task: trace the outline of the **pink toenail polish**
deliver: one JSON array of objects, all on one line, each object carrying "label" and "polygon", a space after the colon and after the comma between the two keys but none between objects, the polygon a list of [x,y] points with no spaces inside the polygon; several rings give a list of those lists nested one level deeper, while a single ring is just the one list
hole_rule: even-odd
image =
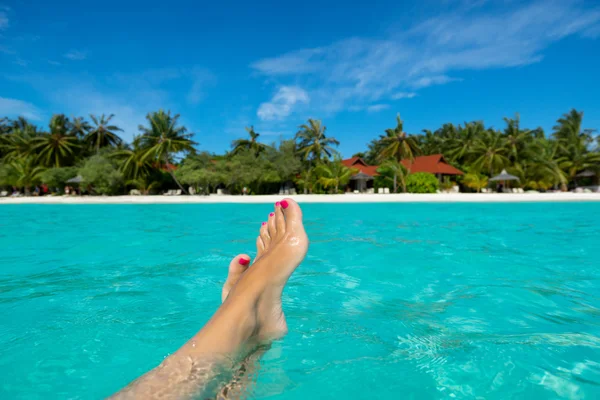
[{"label": "pink toenail polish", "polygon": [[286,200],[282,200],[280,204],[281,204],[282,208],[286,209],[288,206],[288,202]]},{"label": "pink toenail polish", "polygon": [[269,215],[271,217],[273,217],[275,215],[272,211]]},{"label": "pink toenail polish", "polygon": [[275,205],[277,207],[281,205],[281,203],[280,202],[276,202]]},{"label": "pink toenail polish", "polygon": [[245,258],[240,258],[239,260],[239,264],[243,265],[244,266],[249,264],[250,260]]},{"label": "pink toenail polish", "polygon": [[266,222],[262,222],[262,226],[266,225],[268,223]]}]

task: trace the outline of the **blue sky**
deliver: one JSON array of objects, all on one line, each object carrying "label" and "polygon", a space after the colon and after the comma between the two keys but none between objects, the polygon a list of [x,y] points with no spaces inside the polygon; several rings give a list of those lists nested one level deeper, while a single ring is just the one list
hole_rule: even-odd
[{"label": "blue sky", "polygon": [[52,113],[75,115],[114,113],[116,122],[125,130],[122,136],[130,141],[147,112],[164,108],[181,114],[181,121],[195,134],[200,149],[218,152],[228,149],[232,139],[245,135],[244,126],[254,125],[265,143],[291,136],[308,117],[323,119],[329,134],[339,139],[344,157],[364,149],[369,141],[394,124],[398,111],[405,121],[405,131],[415,133],[445,124],[476,120],[501,128],[503,117],[519,112],[524,126],[551,129],[557,117],[574,107],[585,112],[584,127],[600,128],[600,3],[591,1],[519,1],[511,0],[369,1],[361,2],[333,1],[273,2],[123,1],[105,0],[101,2],[16,0],[0,3],[0,115],[25,115],[44,127]]}]

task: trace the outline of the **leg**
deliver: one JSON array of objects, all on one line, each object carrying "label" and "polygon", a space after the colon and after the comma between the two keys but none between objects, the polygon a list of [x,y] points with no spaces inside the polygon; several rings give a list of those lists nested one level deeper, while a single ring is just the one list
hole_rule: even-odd
[{"label": "leg", "polygon": [[281,295],[284,287],[293,272],[304,258],[308,248],[308,240],[302,224],[302,213],[299,206],[292,199],[286,199],[275,205],[275,211],[269,215],[268,221],[262,225],[257,242],[259,253],[255,262],[249,269],[237,268],[232,272],[239,277],[236,283],[225,284],[224,291],[227,290],[223,304],[201,330],[177,351],[156,368],[147,373],[116,394],[115,398],[160,398],[164,399],[177,398],[193,398],[206,389],[221,367],[228,367],[237,357],[246,355],[261,343],[283,335],[287,332],[287,326],[281,303]]}]

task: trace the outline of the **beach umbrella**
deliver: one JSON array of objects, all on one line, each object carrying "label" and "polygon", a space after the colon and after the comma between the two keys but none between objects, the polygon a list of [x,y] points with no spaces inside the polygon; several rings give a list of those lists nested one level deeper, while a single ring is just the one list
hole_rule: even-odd
[{"label": "beach umbrella", "polygon": [[584,170],[576,175],[576,177],[593,177],[597,175],[592,171],[590,170]]},{"label": "beach umbrella", "polygon": [[501,173],[489,179],[489,181],[502,181],[505,186],[507,181],[517,180],[518,182],[519,178],[518,177],[507,173],[507,172],[504,168]]},{"label": "beach umbrella", "polygon": [[83,182],[83,180],[82,176],[78,175],[77,176],[66,181],[68,183],[79,183]]},{"label": "beach umbrella", "polygon": [[501,173],[489,179],[489,181],[504,181],[519,180],[519,178],[518,177],[507,173],[507,172],[504,168]]}]

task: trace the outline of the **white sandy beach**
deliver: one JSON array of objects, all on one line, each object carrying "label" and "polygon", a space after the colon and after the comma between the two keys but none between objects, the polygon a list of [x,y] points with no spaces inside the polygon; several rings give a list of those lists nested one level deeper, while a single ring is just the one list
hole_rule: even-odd
[{"label": "white sandy beach", "polygon": [[[573,202],[600,201],[600,193],[540,193],[506,194],[499,193],[487,194],[460,193],[450,194],[353,194],[327,195],[298,195],[288,196],[301,203],[407,203],[411,202],[452,203],[468,202],[472,203],[515,202]],[[197,196],[90,196],[73,197],[61,196],[0,198],[0,204],[157,204],[245,203],[273,203],[287,196],[275,195],[239,196],[223,195]]]}]

